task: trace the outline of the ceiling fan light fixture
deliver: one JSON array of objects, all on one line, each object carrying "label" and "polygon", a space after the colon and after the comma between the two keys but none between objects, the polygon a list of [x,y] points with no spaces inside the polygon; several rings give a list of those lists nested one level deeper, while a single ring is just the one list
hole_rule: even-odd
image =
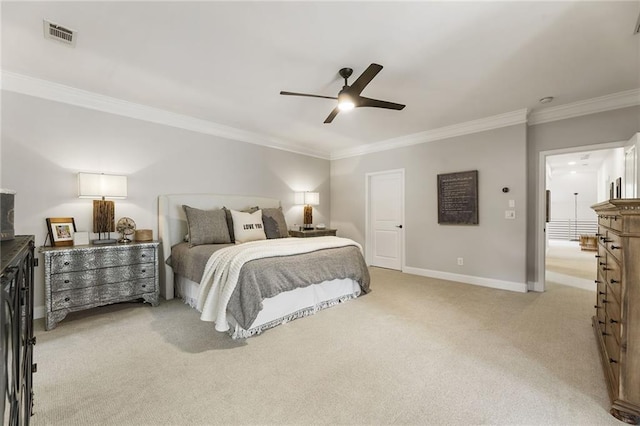
[{"label": "ceiling fan light fixture", "polygon": [[351,110],[355,108],[355,104],[349,94],[343,91],[341,91],[338,96],[338,108],[342,111],[347,111]]}]

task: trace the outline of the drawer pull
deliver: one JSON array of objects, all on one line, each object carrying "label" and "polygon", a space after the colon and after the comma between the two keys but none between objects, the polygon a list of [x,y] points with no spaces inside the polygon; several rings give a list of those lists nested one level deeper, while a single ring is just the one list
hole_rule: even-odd
[{"label": "drawer pull", "polygon": [[603,295],[605,295],[607,293],[600,291],[599,290],[598,294]]},{"label": "drawer pull", "polygon": [[606,237],[602,237],[600,238],[602,242],[607,243],[612,242],[612,240],[606,238]]},{"label": "drawer pull", "polygon": [[617,363],[617,360],[613,359],[614,358],[609,358],[609,362],[612,363]]},{"label": "drawer pull", "polygon": [[604,300],[603,298],[602,303],[609,303],[609,301],[605,299]]},{"label": "drawer pull", "polygon": [[65,297],[64,301],[67,302],[71,301],[70,300],[70,298],[69,297]]},{"label": "drawer pull", "polygon": [[601,281],[597,280],[593,281],[597,284],[601,283]]},{"label": "drawer pull", "polygon": [[618,322],[618,321],[613,319],[611,319],[609,320],[611,324],[619,323]]},{"label": "drawer pull", "polygon": [[613,250],[617,249],[621,249],[621,248],[620,246],[612,245],[611,244],[611,249]]},{"label": "drawer pull", "polygon": [[602,332],[602,335],[605,336],[610,336],[611,334],[610,333]]},{"label": "drawer pull", "polygon": [[146,288],[146,284],[144,284],[140,287],[145,288]]},{"label": "drawer pull", "polygon": [[599,262],[599,265],[606,265],[606,262]]},{"label": "drawer pull", "polygon": [[147,256],[144,254],[141,255],[142,259],[143,258]]},{"label": "drawer pull", "polygon": [[141,272],[144,273],[146,272],[146,269],[142,269]]},{"label": "drawer pull", "polygon": [[603,267],[602,270],[604,271],[611,270],[611,268]]},{"label": "drawer pull", "polygon": [[610,283],[612,284],[619,283],[621,282],[612,278],[611,280],[610,278]]},{"label": "drawer pull", "polygon": [[601,307],[597,305],[594,305],[595,310],[596,309],[600,309]]},{"label": "drawer pull", "polygon": [[65,281],[64,279],[64,283],[67,284],[70,282],[67,278]]},{"label": "drawer pull", "polygon": [[600,258],[603,256],[599,255],[595,255],[595,258]]},{"label": "drawer pull", "polygon": [[605,322],[600,320],[598,320],[598,323],[601,324],[605,324]]},{"label": "drawer pull", "polygon": [[595,235],[596,237],[600,237],[604,234],[598,233],[596,233]]},{"label": "drawer pull", "polygon": [[68,266],[69,264],[68,260],[67,262],[66,260],[64,263],[65,266]]}]

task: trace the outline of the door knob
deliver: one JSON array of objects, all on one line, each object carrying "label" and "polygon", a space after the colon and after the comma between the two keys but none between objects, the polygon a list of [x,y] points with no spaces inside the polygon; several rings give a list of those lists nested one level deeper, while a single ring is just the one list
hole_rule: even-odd
[{"label": "door knob", "polygon": [[397,228],[403,228],[403,226],[401,225],[396,225]]}]

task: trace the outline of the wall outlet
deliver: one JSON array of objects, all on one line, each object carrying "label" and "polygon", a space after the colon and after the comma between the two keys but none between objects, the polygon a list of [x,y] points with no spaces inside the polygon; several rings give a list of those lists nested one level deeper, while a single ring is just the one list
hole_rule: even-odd
[{"label": "wall outlet", "polygon": [[462,257],[458,257],[457,260],[457,265],[462,266],[463,266],[464,262],[463,264],[463,259]]},{"label": "wall outlet", "polygon": [[505,213],[505,219],[515,219],[516,217],[516,212],[513,210],[506,210]]}]

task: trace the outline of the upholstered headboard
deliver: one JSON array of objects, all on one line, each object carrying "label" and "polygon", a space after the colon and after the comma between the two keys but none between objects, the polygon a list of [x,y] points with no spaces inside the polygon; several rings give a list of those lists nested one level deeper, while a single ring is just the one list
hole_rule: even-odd
[{"label": "upholstered headboard", "polygon": [[272,198],[234,195],[214,194],[168,194],[159,196],[158,203],[158,229],[161,242],[160,293],[167,300],[174,298],[174,278],[172,268],[165,263],[170,255],[172,246],[182,241],[187,231],[186,217],[182,205],[188,205],[192,207],[206,210],[225,207],[229,209],[240,210],[254,206],[262,208],[275,208],[280,207],[280,201]]}]

